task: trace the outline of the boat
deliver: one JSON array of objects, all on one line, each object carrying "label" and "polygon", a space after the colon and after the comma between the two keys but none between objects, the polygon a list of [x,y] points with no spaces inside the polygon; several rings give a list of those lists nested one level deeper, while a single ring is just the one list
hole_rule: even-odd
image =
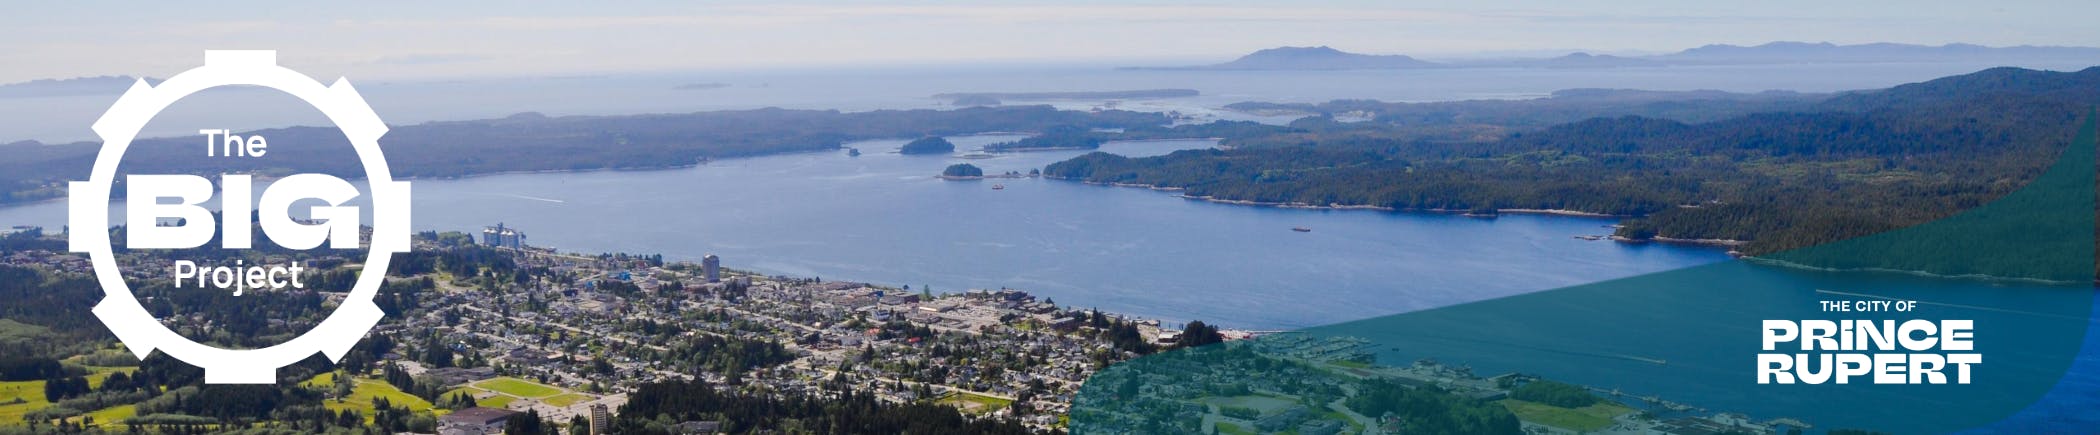
[{"label": "boat", "polygon": [[1291,231],[1300,232],[1308,232],[1312,231],[1309,227],[1293,227]]},{"label": "boat", "polygon": [[975,151],[958,155],[957,158],[970,159],[983,159],[997,157],[993,154],[981,150],[979,151]]},{"label": "boat", "polygon": [[993,190],[1002,190],[1006,187],[1002,184],[994,184],[992,187]]}]

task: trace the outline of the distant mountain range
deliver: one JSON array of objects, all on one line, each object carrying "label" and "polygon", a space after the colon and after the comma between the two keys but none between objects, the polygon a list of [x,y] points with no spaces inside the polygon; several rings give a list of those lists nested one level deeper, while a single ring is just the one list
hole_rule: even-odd
[{"label": "distant mountain range", "polygon": [[1877,43],[1850,45],[1782,41],[1753,46],[1719,44],[1702,46],[1673,53],[1648,56],[1626,56],[1600,55],[1581,52],[1550,58],[1479,60],[1431,62],[1404,55],[1380,55],[1353,53],[1327,47],[1281,47],[1260,50],[1228,62],[1208,65],[1169,67],[1136,67],[1131,69],[1204,70],[1312,70],[1407,69],[1484,67],[1602,68],[1677,65],[1719,65],[1807,63],[1932,62],[1976,61],[1981,62],[2048,60],[2089,60],[2100,64],[2100,47],[2032,46],[1991,47],[1971,44],[1951,44],[1936,46],[1890,43]]},{"label": "distant mountain range", "polygon": [[1831,63],[1854,62],[1996,60],[2007,59],[2089,59],[2100,63],[2100,47],[2030,46],[1991,47],[1971,44],[1951,44],[1936,46],[1890,43],[1875,43],[1851,45],[1840,45],[1829,43],[1773,42],[1755,46],[1741,46],[1721,44],[1708,45],[1654,58],[1675,63]]},{"label": "distant mountain range", "polygon": [[42,79],[18,83],[0,84],[0,98],[25,98],[90,95],[113,95],[121,93],[132,85],[138,78],[129,76],[96,76],[60,79]]}]

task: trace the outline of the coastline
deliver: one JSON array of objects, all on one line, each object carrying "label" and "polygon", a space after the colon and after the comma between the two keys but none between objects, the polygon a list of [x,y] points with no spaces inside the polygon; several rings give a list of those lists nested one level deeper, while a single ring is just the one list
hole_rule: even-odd
[{"label": "coastline", "polygon": [[1700,239],[1676,238],[1661,236],[1656,236],[1646,240],[1628,238],[1616,235],[1611,237],[1612,240],[1624,243],[1645,243],[1649,242],[1673,244],[1720,247],[1732,248],[1747,245],[1748,241],[1728,239]]},{"label": "coastline", "polygon": [[1032,147],[1018,148],[984,149],[983,151],[989,153],[1019,153],[1045,151],[1079,151],[1098,150],[1098,147]]},{"label": "coastline", "polygon": [[[1372,205],[1331,203],[1326,205],[1298,202],[1279,202],[1227,199],[1206,195],[1179,194],[1175,197],[1192,200],[1224,204],[1280,208],[1324,210],[1365,210],[1395,212],[1411,212],[1449,214],[1460,214],[1472,216],[1493,216],[1476,214],[1469,210],[1430,208],[1398,208]],[[1496,214],[1524,214],[1592,218],[1631,218],[1639,216],[1601,213],[1562,209],[1503,208],[1495,210]],[[1167,187],[1137,183],[1108,183],[1080,181],[1085,184],[1118,187],[1130,187],[1169,192],[1180,192],[1186,189],[1178,187]],[[1068,180],[1064,178],[1055,179]]]},{"label": "coastline", "polygon": [[[1298,202],[1276,202],[1224,199],[1206,195],[1193,195],[1182,193],[1173,196],[1183,199],[1231,205],[1314,210],[1365,210],[1369,211],[1454,214],[1473,217],[1491,217],[1495,215],[1474,214],[1469,210],[1412,208],[1399,208],[1369,205],[1329,204],[1324,205]],[[1647,239],[1634,239],[1613,235],[1608,238],[1616,242],[1629,244],[1648,243],[1649,242],[1730,249],[1731,256],[1737,254],[1732,248],[1748,245],[1749,241],[1726,239],[1701,239],[1658,237]],[[1496,214],[1520,214],[1599,219],[1614,219],[1637,218],[1637,215],[1622,215],[1562,209],[1505,208],[1496,210]],[[1184,192],[1185,188],[1134,183],[1097,182],[1045,175],[1045,179],[1076,181],[1083,184],[1110,187],[1137,188],[1166,192]]]},{"label": "coastline", "polygon": [[990,179],[1021,179],[1037,177],[1025,174],[990,174],[992,175],[970,176],[961,176],[939,175],[933,177],[944,180],[953,181],[979,180]]},{"label": "coastline", "polygon": [[[1019,153],[1049,151],[1098,151],[1102,146],[1090,147],[1042,147],[1008,148],[996,150],[982,150],[989,153]],[[1112,143],[1139,143],[1181,141],[1196,141],[1207,140],[1216,142],[1225,139],[1221,137],[1182,137],[1178,138],[1156,138],[1134,139],[1121,139],[1104,141],[1101,146]]]}]

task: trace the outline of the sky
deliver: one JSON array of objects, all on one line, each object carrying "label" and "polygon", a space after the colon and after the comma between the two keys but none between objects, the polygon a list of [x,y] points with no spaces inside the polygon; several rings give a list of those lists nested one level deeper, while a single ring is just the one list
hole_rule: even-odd
[{"label": "sky", "polygon": [[164,75],[198,65],[203,49],[276,49],[285,65],[320,76],[420,79],[850,66],[1081,62],[1148,65],[1217,62],[1264,47],[1325,45],[1348,51],[1436,58],[1533,55],[1581,50],[1612,53],[1668,52],[1713,43],[1748,45],[1781,40],[1808,42],[2100,46],[2100,3],[2084,0],[2003,2],[1918,0],[1718,2],[1680,1],[1495,0],[1456,2],[1351,1],[1225,1],[1191,2],[1065,0],[1042,2],[877,1],[835,2],[771,1],[652,2],[334,2],[328,5],[278,1],[144,2],[123,7],[103,2],[27,2],[10,5],[0,24],[0,83],[95,75]]}]

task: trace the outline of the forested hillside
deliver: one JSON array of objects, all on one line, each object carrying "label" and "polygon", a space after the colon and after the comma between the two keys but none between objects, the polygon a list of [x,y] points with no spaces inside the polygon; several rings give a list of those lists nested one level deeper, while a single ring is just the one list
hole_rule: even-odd
[{"label": "forested hillside", "polygon": [[2018,187],[2055,159],[2100,97],[2100,67],[2067,73],[2000,68],[1883,90],[1842,94],[1797,110],[1758,113],[1699,123],[1635,116],[1595,118],[1537,129],[1513,128],[1499,137],[1477,141],[1425,134],[1404,119],[1343,124],[1317,118],[1292,124],[1293,129],[1226,137],[1231,149],[1190,151],[1136,160],[1097,152],[1048,166],[1045,175],[1097,182],[1130,183],[1184,188],[1190,196],[1265,202],[1490,212],[1499,209],[1558,209],[1631,216],[1617,234],[1632,239],[1722,239],[1748,242],[1740,249],[1755,254],[1862,235],[1926,221],[1980,204]]}]

